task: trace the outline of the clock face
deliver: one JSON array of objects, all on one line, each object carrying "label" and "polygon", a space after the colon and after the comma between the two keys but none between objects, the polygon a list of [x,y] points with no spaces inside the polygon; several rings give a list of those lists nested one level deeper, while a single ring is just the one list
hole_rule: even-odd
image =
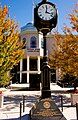
[{"label": "clock face", "polygon": [[42,4],[38,9],[38,16],[43,20],[50,20],[54,17],[56,13],[56,8],[55,10],[54,6],[51,5],[46,3],[47,4]]}]

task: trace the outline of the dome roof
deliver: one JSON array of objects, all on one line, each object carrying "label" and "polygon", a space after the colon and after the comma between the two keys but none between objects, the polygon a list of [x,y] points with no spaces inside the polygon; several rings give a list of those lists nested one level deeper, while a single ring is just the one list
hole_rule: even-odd
[{"label": "dome roof", "polygon": [[32,23],[27,23],[25,26],[21,27],[21,32],[24,31],[37,31],[37,30]]}]

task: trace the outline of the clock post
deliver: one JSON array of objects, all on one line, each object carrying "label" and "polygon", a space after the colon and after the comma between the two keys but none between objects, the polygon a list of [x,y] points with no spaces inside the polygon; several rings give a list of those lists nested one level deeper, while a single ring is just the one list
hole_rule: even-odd
[{"label": "clock post", "polygon": [[41,99],[48,98],[52,97],[51,96],[50,83],[51,80],[50,67],[48,64],[48,59],[46,45],[46,39],[47,31],[46,34],[44,30],[43,34],[44,46],[44,50],[43,63],[41,71],[41,76],[42,86],[41,95]]},{"label": "clock post", "polygon": [[57,106],[54,102],[51,97],[50,82],[50,76],[51,78],[50,71],[50,66],[48,64],[48,59],[46,45],[46,37],[47,33],[49,33],[55,26],[56,28],[57,20],[57,11],[55,5],[53,3],[49,2],[46,0],[41,0],[43,1],[39,3],[34,9],[34,25],[37,29],[38,31],[39,33],[39,31],[43,33],[44,46],[44,50],[43,63],[41,71],[41,77],[42,85],[41,96],[39,102],[36,103],[31,110],[31,115],[30,119],[33,120],[66,120],[66,119],[60,111]]},{"label": "clock post", "polygon": [[37,29],[39,31],[43,33],[44,47],[44,52],[43,61],[43,65],[41,71],[41,77],[42,85],[41,98],[46,98],[51,97],[50,82],[51,81],[50,78],[51,80],[50,75],[51,77],[50,72],[50,66],[48,64],[48,59],[46,45],[46,37],[47,33],[49,33],[55,26],[56,28],[57,20],[57,12],[56,8],[54,4],[50,2],[47,1],[49,0],[41,0],[43,1],[39,3],[34,9],[34,25]]}]

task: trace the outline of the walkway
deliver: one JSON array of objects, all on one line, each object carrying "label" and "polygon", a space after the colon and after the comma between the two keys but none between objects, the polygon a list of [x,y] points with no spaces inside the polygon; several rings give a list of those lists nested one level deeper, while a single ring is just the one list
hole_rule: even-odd
[{"label": "walkway", "polygon": [[[20,109],[20,102],[22,102],[22,96],[25,95],[25,111],[26,112],[22,113],[23,118],[22,116],[22,120],[28,120],[28,115],[24,116],[25,114],[29,114],[29,112],[32,107],[39,98],[41,94],[41,92],[39,91],[10,91],[8,90],[4,92],[4,103],[3,108],[0,108],[0,120],[8,120],[6,119],[13,120],[19,120],[20,112],[19,113]],[[76,115],[76,108],[74,107],[64,107],[63,109],[63,113],[67,120],[77,120]],[[51,84],[51,90],[54,91],[62,91],[67,89],[64,89],[55,84]],[[67,94],[63,96],[64,98],[64,104],[66,105],[70,104],[69,105],[71,104],[70,98],[70,94]],[[60,103],[59,95],[57,94],[56,96],[56,93],[52,93],[52,100],[53,98],[58,106]],[[61,111],[61,108],[60,109]]]}]

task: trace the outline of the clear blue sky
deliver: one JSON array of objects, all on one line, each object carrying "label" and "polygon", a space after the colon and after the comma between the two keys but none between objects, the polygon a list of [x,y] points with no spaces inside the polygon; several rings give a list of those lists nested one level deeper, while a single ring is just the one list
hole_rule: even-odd
[{"label": "clear blue sky", "polygon": [[[9,7],[9,11],[10,17],[14,19],[18,22],[20,27],[21,27],[28,23],[28,22],[32,22],[33,14],[33,3],[35,3],[35,4],[40,2],[43,0],[0,0],[2,6],[7,5]],[[62,32],[62,28],[64,24],[64,23],[68,24],[68,20],[66,18],[69,12],[70,14],[71,12],[74,7],[74,6],[76,2],[77,4],[78,0],[47,0],[55,4],[58,10],[58,22],[57,27],[58,25],[58,31],[61,32]]]}]

